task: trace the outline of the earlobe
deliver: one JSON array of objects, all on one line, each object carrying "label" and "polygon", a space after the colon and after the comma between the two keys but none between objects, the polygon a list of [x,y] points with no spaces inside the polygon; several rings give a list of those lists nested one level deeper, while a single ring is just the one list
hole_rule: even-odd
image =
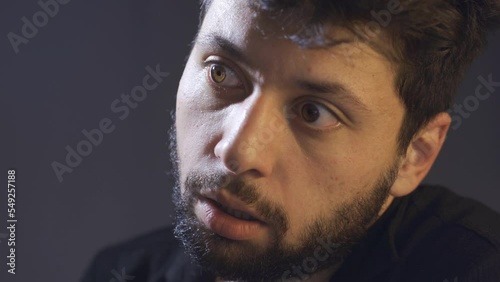
[{"label": "earlobe", "polygon": [[405,155],[402,160],[397,178],[390,191],[391,195],[396,197],[400,197],[408,194],[415,190],[430,170],[436,159],[441,149],[451,122],[451,119],[448,113],[443,112],[438,114],[421,129],[415,136],[408,147]]}]

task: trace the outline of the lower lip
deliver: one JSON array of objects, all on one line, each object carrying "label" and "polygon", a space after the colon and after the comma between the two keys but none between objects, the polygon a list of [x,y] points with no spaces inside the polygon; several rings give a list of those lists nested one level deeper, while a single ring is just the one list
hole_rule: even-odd
[{"label": "lower lip", "polygon": [[265,232],[266,227],[264,223],[258,220],[252,221],[242,220],[228,214],[218,207],[214,201],[206,198],[200,198],[195,207],[195,212],[198,217],[209,229],[223,237],[233,240],[247,240],[259,237]]}]

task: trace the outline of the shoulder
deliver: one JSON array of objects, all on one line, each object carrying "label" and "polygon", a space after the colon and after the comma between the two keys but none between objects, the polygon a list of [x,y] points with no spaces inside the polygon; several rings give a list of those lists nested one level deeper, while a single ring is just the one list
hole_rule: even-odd
[{"label": "shoulder", "polygon": [[413,194],[409,199],[412,206],[421,214],[434,221],[441,226],[457,231],[460,230],[465,233],[472,233],[477,240],[481,241],[500,252],[500,214],[477,200],[462,196],[442,186],[436,186],[426,185],[418,188],[418,192]]},{"label": "shoulder", "polygon": [[440,281],[452,280],[465,281],[500,281],[500,220],[500,215],[490,208],[475,200],[461,196],[444,187],[427,185],[420,187],[408,197],[405,218],[402,223],[402,233],[399,237],[399,242],[404,259],[404,264],[418,272],[422,272],[416,276],[424,277],[430,273],[436,273],[437,277],[441,277]]},{"label": "shoulder", "polygon": [[180,244],[173,235],[173,227],[168,226],[111,246],[105,248],[98,252],[89,266],[81,282],[107,282],[118,279],[118,281],[128,281],[132,279],[140,281],[150,281],[151,277],[155,275],[159,277],[163,275],[165,263],[171,260],[176,260],[176,257],[182,255]]}]

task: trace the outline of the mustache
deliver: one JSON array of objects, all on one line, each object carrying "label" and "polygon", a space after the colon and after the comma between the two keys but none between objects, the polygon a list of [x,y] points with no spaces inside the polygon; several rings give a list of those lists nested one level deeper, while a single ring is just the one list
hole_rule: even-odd
[{"label": "mustache", "polygon": [[237,178],[232,178],[226,174],[222,173],[210,173],[192,172],[187,175],[185,182],[186,191],[192,194],[200,194],[204,192],[216,192],[222,190],[224,190],[233,196],[239,199],[248,205],[252,205],[259,201],[261,197],[256,186],[254,185],[250,185]]},{"label": "mustache", "polygon": [[276,233],[285,233],[289,225],[287,216],[283,208],[263,198],[259,191],[259,187],[248,183],[239,178],[231,177],[224,173],[220,172],[216,172],[206,173],[198,171],[193,171],[187,174],[184,184],[185,190],[185,197],[190,200],[194,200],[196,195],[198,195],[209,192],[216,192],[224,190],[236,198],[248,205],[252,205],[260,215],[269,223],[276,227]]}]

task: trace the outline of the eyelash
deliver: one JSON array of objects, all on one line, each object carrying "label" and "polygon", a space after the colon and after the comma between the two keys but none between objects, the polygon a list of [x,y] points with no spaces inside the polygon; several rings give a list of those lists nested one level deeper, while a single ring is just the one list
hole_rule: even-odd
[{"label": "eyelash", "polygon": [[216,83],[211,79],[210,74],[210,68],[214,65],[218,65],[223,67],[228,71],[232,72],[238,79],[241,83],[243,88],[246,88],[246,86],[243,79],[241,79],[241,77],[240,72],[229,66],[225,63],[220,60],[210,59],[203,62],[203,69],[208,79],[214,87],[221,88],[229,88],[226,86],[222,86]]},{"label": "eyelash", "polygon": [[311,103],[316,104],[321,106],[327,111],[336,119],[338,120],[338,124],[336,126],[323,128],[318,127],[314,127],[307,124],[307,122],[303,121],[300,124],[301,127],[304,127],[309,130],[320,133],[326,133],[334,131],[339,129],[345,125],[345,124],[338,114],[337,114],[322,102],[318,101],[316,98],[306,97],[302,99],[301,100],[301,101],[294,103],[294,104],[291,108],[294,114],[300,117],[300,113],[297,108],[299,106],[306,103]]}]

